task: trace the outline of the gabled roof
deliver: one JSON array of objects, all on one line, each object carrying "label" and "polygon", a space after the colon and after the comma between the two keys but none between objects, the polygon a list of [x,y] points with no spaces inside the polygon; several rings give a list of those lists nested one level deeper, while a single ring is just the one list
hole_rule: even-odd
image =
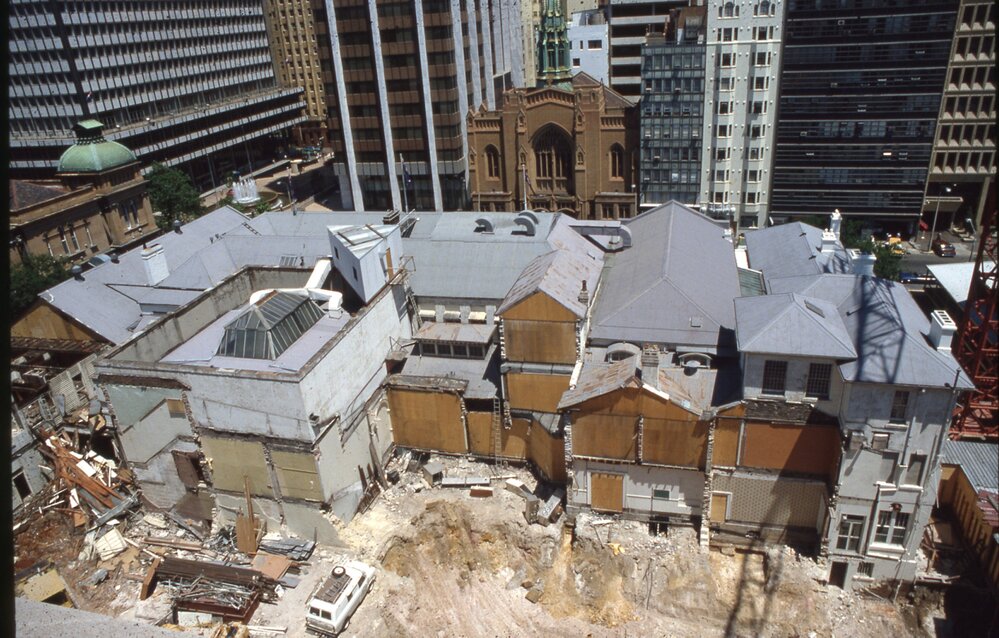
[{"label": "gabled roof", "polygon": [[851,261],[846,251],[840,244],[828,252],[822,252],[822,242],[823,231],[813,226],[799,222],[786,224],[747,232],[745,238],[751,268],[762,271],[767,279],[790,276],[829,273],[845,273],[851,271]]},{"label": "gabled roof", "polygon": [[857,358],[839,365],[843,378],[850,381],[920,386],[949,387],[957,383],[958,387],[971,389],[972,384],[951,354],[936,350],[927,340],[931,323],[902,284],[875,277],[850,274],[824,274],[768,279],[768,285],[772,293],[798,293],[813,299],[819,299],[835,306],[857,354]]},{"label": "gabled roof", "polygon": [[854,359],[857,353],[835,305],[819,299],[814,299],[791,293],[740,298],[735,300],[738,348],[741,352],[841,359]]},{"label": "gabled roof", "polygon": [[633,245],[627,250],[607,256],[600,291],[594,303],[591,338],[606,342],[616,341],[664,343],[699,347],[711,350],[719,347],[734,349],[735,343],[730,334],[735,329],[735,316],[732,301],[741,295],[739,280],[732,244],[724,237],[723,229],[704,216],[676,202],[672,202],[625,221],[633,239]]},{"label": "gabled roof", "polygon": [[603,262],[584,255],[579,256],[564,250],[556,250],[536,258],[527,265],[497,310],[497,314],[502,314],[537,292],[543,292],[579,318],[585,317],[588,304],[578,301],[584,281],[588,292],[592,296]]}]

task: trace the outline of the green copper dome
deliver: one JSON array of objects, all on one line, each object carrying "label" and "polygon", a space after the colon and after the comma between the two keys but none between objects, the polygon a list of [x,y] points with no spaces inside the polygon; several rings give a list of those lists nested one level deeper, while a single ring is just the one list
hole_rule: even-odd
[{"label": "green copper dome", "polygon": [[106,140],[102,135],[103,124],[96,120],[91,119],[80,122],[73,127],[77,137],[76,143],[64,152],[59,161],[58,171],[62,173],[89,173],[100,172],[136,161],[136,157],[134,153],[120,143]]}]

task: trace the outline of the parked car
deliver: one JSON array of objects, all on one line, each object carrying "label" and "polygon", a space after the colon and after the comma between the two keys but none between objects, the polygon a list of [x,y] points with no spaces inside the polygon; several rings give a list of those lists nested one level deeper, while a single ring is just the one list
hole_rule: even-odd
[{"label": "parked car", "polygon": [[936,279],[931,275],[927,273],[902,272],[899,276],[899,281],[904,284],[923,284],[932,282]]},{"label": "parked car", "polygon": [[352,615],[368,592],[375,578],[376,570],[372,567],[358,561],[346,561],[334,567],[331,574],[319,586],[308,603],[309,607],[306,617],[306,627],[309,632],[324,636],[335,636],[345,629]]},{"label": "parked car", "polygon": [[932,250],[938,257],[956,257],[956,250],[953,244],[946,241],[939,235],[932,241]]}]

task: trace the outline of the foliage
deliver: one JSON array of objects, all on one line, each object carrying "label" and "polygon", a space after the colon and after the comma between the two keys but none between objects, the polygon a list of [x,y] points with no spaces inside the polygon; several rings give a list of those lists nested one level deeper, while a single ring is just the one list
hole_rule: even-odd
[{"label": "foliage", "polygon": [[173,220],[196,217],[202,213],[199,194],[189,177],[180,170],[165,166],[159,163],[154,163],[146,177],[148,184],[148,190],[153,209],[163,214],[157,219],[157,224],[160,228],[169,229]]},{"label": "foliage", "polygon": [[12,265],[10,272],[10,285],[9,298],[12,317],[17,317],[25,311],[34,301],[39,293],[70,277],[67,261],[63,258],[44,255],[28,255],[20,264]]},{"label": "foliage", "polygon": [[872,254],[876,257],[876,262],[874,266],[874,274],[879,277],[894,281],[898,281],[900,276],[901,268],[901,256],[893,252],[889,245],[876,243],[873,239],[868,239],[860,243],[857,247],[861,252]]},{"label": "foliage", "polygon": [[[862,236],[862,222],[858,220],[843,219],[841,226],[841,243],[846,248],[863,248],[866,243]],[[867,242],[871,241],[868,238]]]},{"label": "foliage", "polygon": [[828,228],[827,217],[816,215],[811,215],[809,216],[801,217],[796,221],[812,226],[821,230]]}]

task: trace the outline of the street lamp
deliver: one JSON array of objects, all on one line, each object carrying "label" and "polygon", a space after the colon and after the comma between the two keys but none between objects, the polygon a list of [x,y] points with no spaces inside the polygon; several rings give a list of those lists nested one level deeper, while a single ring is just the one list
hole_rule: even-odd
[{"label": "street lamp", "polygon": [[[937,224],[941,199],[938,195],[936,202],[934,217],[930,235],[927,242],[926,250],[930,251]],[[947,194],[950,194],[953,190],[949,187],[945,185],[944,189]]]}]

